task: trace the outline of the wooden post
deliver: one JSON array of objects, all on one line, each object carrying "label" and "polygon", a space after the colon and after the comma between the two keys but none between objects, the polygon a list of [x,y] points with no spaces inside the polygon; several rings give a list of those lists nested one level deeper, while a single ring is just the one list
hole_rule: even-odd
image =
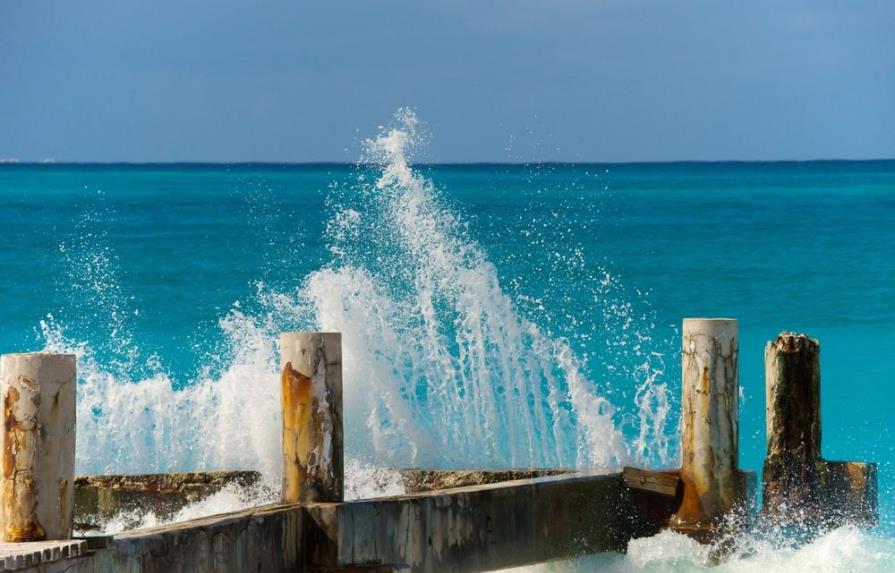
[{"label": "wooden post", "polygon": [[820,347],[818,341],[805,335],[786,332],[768,343],[765,350],[767,449],[763,475],[763,516],[776,521],[791,521],[806,525],[821,525],[834,527],[844,523],[876,524],[876,465],[857,462],[827,462],[821,457]]},{"label": "wooden post", "polygon": [[341,502],[344,498],[342,401],[341,339],[340,333],[294,332],[282,334],[280,339],[282,371],[281,379],[283,419],[283,471],[282,498],[284,502]]},{"label": "wooden post", "polygon": [[70,539],[72,533],[73,513],[76,404],[76,361],[74,355],[39,353],[7,354],[0,357],[0,391],[3,401],[3,470],[0,476],[0,523],[2,527],[2,542],[17,542]]},{"label": "wooden post", "polygon": [[698,319],[683,320],[682,377],[682,465],[680,475],[683,486],[683,498],[680,508],[671,518],[670,525],[672,529],[701,539],[710,537],[719,527],[724,516],[736,507],[742,499],[743,480],[738,468],[738,332],[736,319]]},{"label": "wooden post", "polygon": [[821,452],[819,342],[804,335],[783,333],[767,345],[765,351],[767,450],[763,475],[763,509],[767,514],[784,512],[788,509],[797,512],[816,508],[818,491],[814,487],[824,470]]}]

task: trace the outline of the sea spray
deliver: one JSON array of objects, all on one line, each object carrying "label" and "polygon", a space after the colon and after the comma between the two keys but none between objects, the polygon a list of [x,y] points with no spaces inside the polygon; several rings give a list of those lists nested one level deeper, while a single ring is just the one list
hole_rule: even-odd
[{"label": "sea spray", "polygon": [[[892,297],[870,295],[889,290],[893,174],[892,163],[835,163],[588,166],[414,166],[414,171],[430,180],[464,235],[479,240],[517,314],[537,325],[543,341],[565,341],[585,376],[614,407],[613,423],[625,433],[632,457],[660,465],[678,441],[666,430],[677,422],[679,336],[671,327],[697,303],[707,312],[731,312],[752,323],[750,347],[758,350],[779,323],[817,323],[828,346],[826,387],[835,396],[847,391],[850,400],[831,400],[830,456],[855,455],[880,462],[882,534],[891,535],[892,446],[886,421],[888,362],[851,344],[855,337],[891,341]],[[97,370],[84,385],[102,375],[120,396],[105,405],[103,388],[95,389],[97,416],[123,406],[142,415],[132,417],[135,432],[112,423],[94,425],[97,448],[85,446],[89,431],[79,430],[79,471],[166,471],[168,467],[226,470],[232,459],[251,469],[267,456],[242,442],[244,412],[217,415],[214,448],[200,432],[182,431],[176,444],[144,437],[169,427],[167,405],[181,390],[206,380],[213,391],[233,392],[235,405],[269,379],[276,385],[276,364],[254,383],[216,386],[234,364],[234,349],[249,362],[255,335],[262,343],[284,329],[318,328],[317,310],[303,294],[311,270],[341,274],[365,250],[372,256],[354,269],[378,279],[376,257],[401,246],[394,241],[363,241],[365,224],[383,219],[374,198],[381,169],[373,164],[354,168],[305,166],[93,166],[27,167],[3,173],[6,248],[5,351],[34,349],[23,336],[23,324],[52,309],[54,318],[45,321],[62,347],[83,350]],[[846,528],[801,548],[765,542],[765,549],[743,550],[718,571],[889,570],[893,558],[889,540]],[[626,556],[604,556],[585,561],[578,570],[593,571],[601,558],[620,563],[619,570],[710,570],[684,538],[665,533],[651,547],[634,545]],[[760,468],[764,444],[763,372],[760,358],[743,361],[742,468]],[[762,285],[742,283],[744,267],[754,276],[799,276],[803,295],[770,307]],[[796,226],[789,236],[794,251],[824,255],[781,259],[759,255],[774,250],[777,237],[768,227]],[[350,495],[372,496],[380,483],[346,460]],[[719,251],[711,238],[728,233],[731,220],[750,242],[735,241]],[[195,507],[195,515],[224,511],[229,503],[217,497],[213,506]],[[353,431],[370,433],[362,407]],[[195,428],[191,404],[178,425]],[[562,403],[562,385],[543,390]],[[348,453],[375,460],[377,448]],[[108,193],[83,192],[84,183],[108,189]],[[739,293],[734,299],[717,300],[718,291]],[[276,435],[278,421],[258,419]],[[656,293],[637,293],[637,285],[655,287]],[[790,213],[800,208],[807,216],[793,220]],[[832,231],[823,235],[811,232],[820,225]],[[652,423],[666,422],[658,435]],[[245,286],[259,280],[254,294]]]},{"label": "sea spray", "polygon": [[365,412],[369,431],[349,434],[349,450],[362,451],[389,464],[509,466],[610,466],[630,460],[630,453],[615,419],[616,409],[585,376],[579,359],[564,338],[548,338],[534,322],[523,317],[501,286],[498,273],[456,214],[444,204],[433,182],[411,168],[409,155],[416,141],[418,122],[406,109],[396,116],[396,124],[366,143],[365,162],[378,166],[378,177],[362,182],[360,192],[345,197],[337,209],[332,251],[338,255],[332,264],[310,276],[298,297],[313,303],[319,329],[344,332],[346,393],[367,403],[352,405],[346,397],[346,411]]},{"label": "sea spray", "polygon": [[[276,366],[275,343],[254,331],[251,321],[241,321],[238,334],[229,339],[236,343],[231,356],[232,361],[222,375],[216,378],[202,377],[176,391],[171,377],[160,370],[151,376],[130,380],[107,370],[98,362],[89,344],[66,340],[61,325],[50,318],[41,324],[47,351],[74,352],[78,358],[77,446],[76,469],[77,474],[110,474],[232,469],[251,469],[260,471],[270,481],[277,480],[280,464],[280,428],[276,419],[280,401]],[[230,315],[223,325],[225,329],[234,328],[238,316]]]},{"label": "sea spray", "polygon": [[[275,490],[280,470],[280,439],[277,334],[285,329],[331,330],[343,332],[348,495],[363,496],[400,492],[400,480],[380,467],[584,467],[668,461],[667,415],[671,407],[662,377],[661,355],[650,350],[650,335],[631,303],[620,299],[620,281],[602,268],[588,270],[579,252],[571,260],[584,288],[593,289],[596,327],[587,336],[605,337],[611,352],[638,357],[640,366],[630,371],[611,370],[600,385],[591,376],[600,371],[576,350],[577,340],[545,330],[502,285],[498,270],[470,234],[466,223],[443,199],[434,182],[411,167],[411,152],[420,135],[414,114],[402,110],[394,125],[369,141],[354,185],[331,189],[326,235],[332,260],[289,289],[258,282],[254,298],[234,305],[217,323],[224,345],[199,353],[204,367],[190,380],[176,380],[154,355],[141,362],[139,347],[129,337],[127,317],[138,316],[134,301],[121,292],[114,251],[94,223],[75,239],[77,253],[70,255],[71,281],[93,296],[96,307],[89,318],[114,325],[116,340],[76,340],[66,335],[66,324],[49,316],[40,331],[47,349],[73,351],[79,355],[78,473],[128,473],[188,470],[255,469],[261,471],[269,491]],[[630,377],[626,382],[636,393],[613,392],[611,381],[620,376]],[[107,345],[126,358],[109,362]],[[253,218],[277,210],[255,207]]]},{"label": "sea spray", "polygon": [[699,543],[681,534],[665,531],[653,537],[631,540],[625,554],[607,553],[570,560],[504,570],[508,573],[645,573],[783,573],[801,572],[824,573],[889,573],[895,560],[895,540],[851,527],[840,527],[806,544],[791,543],[779,537],[771,537],[755,534],[743,534],[737,539],[732,552],[719,563],[712,556],[713,548]]}]

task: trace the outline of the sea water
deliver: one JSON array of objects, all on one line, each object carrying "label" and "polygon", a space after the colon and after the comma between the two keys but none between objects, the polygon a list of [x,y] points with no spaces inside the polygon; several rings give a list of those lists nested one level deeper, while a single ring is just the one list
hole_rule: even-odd
[{"label": "sea water", "polygon": [[[357,165],[0,165],[0,219],[6,244],[0,252],[0,351],[65,350],[79,354],[77,473],[109,473],[258,468],[272,485],[279,474],[279,397],[276,334],[287,329],[338,330],[344,334],[347,484],[351,498],[401,491],[384,467],[676,466],[680,396],[679,322],[686,316],[728,316],[740,319],[741,467],[759,470],[764,451],[763,345],[781,330],[800,330],[820,339],[822,347],[824,456],[879,462],[881,528],[868,534],[843,527],[802,548],[759,537],[745,539],[726,570],[837,568],[877,570],[894,558],[891,496],[895,439],[888,429],[893,400],[887,384],[895,372],[895,162],[464,165],[413,165],[419,127],[413,114],[401,112],[392,125],[371,136]],[[683,538],[667,534],[633,543],[626,556],[601,556],[562,568],[657,571],[698,569],[708,562]],[[180,518],[264,501],[256,495],[226,490]]]}]

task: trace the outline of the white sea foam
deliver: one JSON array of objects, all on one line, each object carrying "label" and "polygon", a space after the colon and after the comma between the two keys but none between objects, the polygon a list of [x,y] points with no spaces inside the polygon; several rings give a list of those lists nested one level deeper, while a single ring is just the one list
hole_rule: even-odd
[{"label": "white sea foam", "polygon": [[880,573],[892,571],[895,560],[895,540],[860,531],[851,527],[842,527],[803,545],[788,543],[780,539],[769,540],[757,536],[745,535],[738,539],[732,553],[718,561],[711,555],[712,549],[680,534],[664,532],[654,537],[632,540],[626,555],[606,554],[584,557],[579,559],[505,570],[516,573],[589,573],[598,571],[602,573],[691,573],[702,572],[725,573],[791,573],[796,572],[829,573]]},{"label": "white sea foam", "polygon": [[228,485],[219,491],[199,501],[189,504],[172,516],[166,517],[160,517],[150,510],[123,511],[101,524],[103,532],[107,534],[113,534],[123,531],[157,526],[169,523],[175,523],[208,516],[237,511],[267,503],[272,501],[263,495],[262,490],[248,489],[233,485]]},{"label": "white sea foam", "polygon": [[79,383],[78,392],[76,472],[84,474],[135,473],[227,469],[254,469],[273,480],[280,471],[279,422],[269,419],[280,409],[274,342],[253,332],[253,322],[235,314],[222,321],[222,328],[239,330],[240,334],[234,337],[233,361],[218,378],[203,377],[180,390],[174,390],[170,377],[161,371],[149,377],[133,380],[125,379],[98,364],[89,345],[65,340],[60,325],[45,320],[42,324],[47,350],[73,352],[78,355]]},{"label": "white sea foam", "polygon": [[[261,487],[248,487],[235,484],[228,484],[220,490],[205,498],[187,505],[173,515],[161,517],[151,510],[125,510],[105,520],[95,516],[91,518],[105,534],[113,534],[121,531],[152,527],[169,523],[176,523],[198,518],[238,511],[278,501],[278,490],[263,483]],[[364,499],[394,495],[400,495],[405,492],[402,479],[398,472],[372,466],[349,457],[346,461],[346,485],[345,496],[346,500]]]}]

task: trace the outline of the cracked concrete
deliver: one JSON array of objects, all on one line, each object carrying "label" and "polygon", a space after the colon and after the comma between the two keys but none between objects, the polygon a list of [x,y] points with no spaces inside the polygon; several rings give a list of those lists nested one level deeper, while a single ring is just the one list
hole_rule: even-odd
[{"label": "cracked concrete", "polygon": [[0,393],[3,403],[3,459],[0,477],[0,533],[3,541],[16,542],[62,539],[70,538],[73,507],[73,492],[75,441],[75,356],[41,353],[5,354],[0,359]]},{"label": "cracked concrete", "polygon": [[[302,571],[381,571],[396,570],[429,573],[461,571],[472,573],[621,548],[633,536],[656,534],[680,502],[679,497],[668,497],[627,487],[621,473],[575,472],[544,477],[465,487],[395,497],[338,503],[278,504],[175,524],[117,534],[107,547],[78,558],[54,564],[75,573],[209,573],[259,571],[274,573],[294,573]],[[30,573],[51,571],[32,567],[21,570]]]}]

